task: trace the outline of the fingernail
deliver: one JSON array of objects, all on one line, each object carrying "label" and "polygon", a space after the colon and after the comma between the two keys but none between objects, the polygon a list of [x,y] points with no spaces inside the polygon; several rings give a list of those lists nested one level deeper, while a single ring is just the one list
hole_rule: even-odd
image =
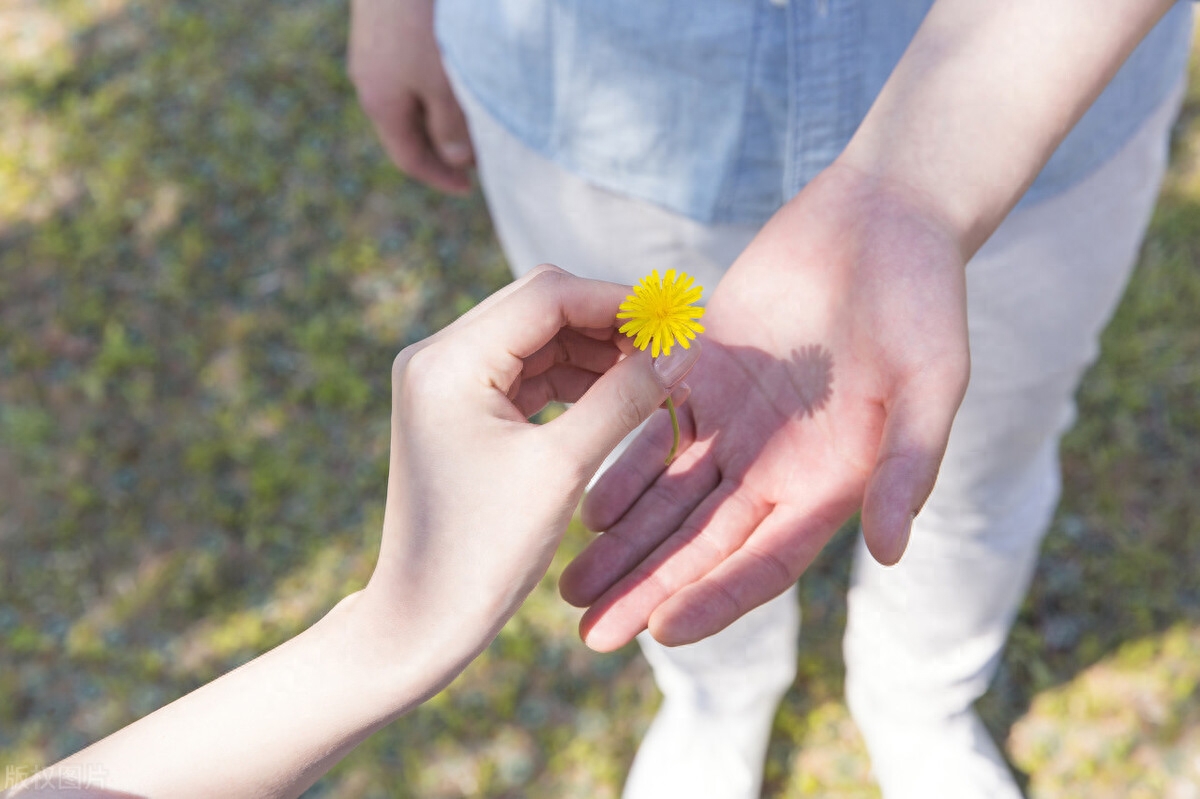
[{"label": "fingernail", "polygon": [[665,388],[670,388],[687,374],[695,364],[700,354],[700,345],[693,343],[690,348],[685,349],[680,346],[674,347],[670,355],[661,355],[655,359],[653,365],[654,371],[660,382]]},{"label": "fingernail", "polygon": [[461,166],[469,162],[472,157],[472,149],[469,143],[462,142],[446,142],[439,145],[439,151],[444,161],[453,166]]}]

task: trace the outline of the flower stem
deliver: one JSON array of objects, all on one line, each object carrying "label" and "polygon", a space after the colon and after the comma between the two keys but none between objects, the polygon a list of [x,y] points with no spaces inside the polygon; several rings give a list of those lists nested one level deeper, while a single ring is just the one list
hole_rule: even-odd
[{"label": "flower stem", "polygon": [[673,440],[671,448],[665,460],[665,465],[670,465],[674,459],[678,449],[680,441],[680,430],[675,406],[671,397],[669,395],[666,400],[666,407],[670,415],[673,431]]}]

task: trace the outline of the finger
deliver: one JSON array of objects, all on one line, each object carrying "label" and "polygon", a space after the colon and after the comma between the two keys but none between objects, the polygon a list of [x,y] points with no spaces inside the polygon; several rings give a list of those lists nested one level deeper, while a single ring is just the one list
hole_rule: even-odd
[{"label": "finger", "polygon": [[402,99],[375,110],[372,120],[385,150],[396,165],[408,175],[436,189],[455,194],[466,194],[470,189],[470,182],[465,172],[446,164],[434,150],[426,128],[427,121],[425,109],[415,95],[409,94]]},{"label": "finger", "polygon": [[625,354],[631,354],[633,349],[626,349],[619,346],[618,342],[628,342],[632,343],[632,339],[625,335],[614,336],[614,330],[618,327],[615,323],[607,327],[599,328],[571,328],[574,332],[597,340],[608,341],[617,346]]},{"label": "finger", "polygon": [[447,80],[443,77],[438,87],[425,97],[428,120],[428,131],[430,139],[441,159],[447,165],[456,169],[464,169],[474,163],[474,154],[466,120],[461,108]]},{"label": "finger", "polygon": [[688,349],[679,348],[670,354],[654,359],[644,352],[622,360],[605,373],[569,410],[548,425],[560,450],[590,477],[599,468],[604,459],[624,438],[635,430],[658,409],[674,386],[680,382],[700,357],[701,347],[694,345]]},{"label": "finger", "polygon": [[608,370],[621,358],[622,354],[611,338],[613,330],[609,330],[610,337],[606,339],[599,339],[580,331],[569,328],[563,328],[549,342],[536,352],[524,359],[524,367],[520,375],[523,381],[538,375],[559,364],[568,364],[596,373],[602,373]]},{"label": "finger", "polygon": [[741,546],[770,510],[770,506],[738,483],[726,479],[693,512],[682,526],[629,574],[603,595],[584,615],[580,623],[581,636],[588,646],[598,651],[610,651],[626,644],[645,628],[653,612],[675,593],[705,575]]},{"label": "finger", "polygon": [[862,528],[868,549],[880,564],[891,565],[899,561],[907,545],[913,520],[932,491],[947,444],[953,420],[965,390],[965,377],[946,372],[912,380],[888,408],[878,455],[864,495],[862,511]]},{"label": "finger", "polygon": [[584,395],[600,377],[600,373],[583,369],[569,365],[557,365],[547,371],[528,379],[523,378],[512,402],[527,419],[553,401],[564,402],[574,402]]},{"label": "finger", "polygon": [[[581,515],[584,526],[597,532],[611,530],[667,468],[664,458],[673,440],[673,430],[667,415],[653,417],[645,428],[616,462],[600,477],[584,499]],[[677,459],[681,469],[688,448],[694,440],[695,430],[691,409],[679,408],[677,414],[680,427],[681,444]]]},{"label": "finger", "polygon": [[472,355],[484,351],[501,357],[493,364],[503,385],[510,385],[524,367],[524,360],[546,345],[563,327],[584,328],[599,328],[613,325],[618,307],[629,291],[628,286],[580,278],[559,269],[548,269],[535,274],[519,287],[475,317],[465,329],[471,331],[462,342]]},{"label": "finger", "polygon": [[[436,344],[442,347],[449,347],[458,351],[442,357],[443,362],[465,365],[478,363],[478,352],[495,353],[497,341],[480,340],[490,334],[486,331],[482,334],[464,333],[483,318],[492,313],[508,299],[548,273],[566,280],[581,280],[556,265],[544,263],[491,294],[461,316],[431,336],[406,348],[406,352],[415,352]],[[595,338],[605,331],[610,344],[619,352],[625,352],[621,344],[612,340],[614,316],[604,322],[609,326],[579,327],[571,330],[587,338]],[[525,361],[523,359],[507,363],[509,373],[503,385],[506,394],[525,370]],[[521,311],[508,308],[498,320],[493,319],[492,325],[504,324],[506,314],[509,333],[522,321],[513,317]],[[584,360],[588,363],[598,362],[590,353]],[[501,354],[513,357],[502,346]]]},{"label": "finger", "polygon": [[[656,480],[622,519],[597,538],[565,568],[559,582],[560,595],[569,603],[578,607],[589,607],[606,591],[631,571],[680,527],[697,506],[714,490],[720,481],[720,474],[707,446],[693,446],[683,450],[667,471]],[[651,457],[660,466],[669,444]]]},{"label": "finger", "polygon": [[[576,402],[601,377],[600,373],[563,364],[527,380],[522,379],[519,388],[512,401],[526,418],[535,414],[551,402],[570,403]],[[684,404],[690,394],[690,387],[685,383],[680,383],[671,393],[672,400],[678,405]]]},{"label": "finger", "polygon": [[647,626],[655,639],[664,645],[675,646],[696,642],[720,631],[753,609],[786,591],[810,565],[840,526],[842,517],[853,512],[847,503],[843,508],[824,512],[777,505],[739,549],[697,581],[681,589],[651,613]]},{"label": "finger", "polygon": [[[677,409],[677,416],[680,416],[680,423],[681,431],[679,447],[680,452],[684,449],[685,445],[682,434],[682,418],[680,415],[684,405],[690,397],[691,391],[690,385],[685,381],[679,383],[672,390],[670,396]],[[693,429],[690,425],[688,429]],[[665,401],[662,407],[665,407]]]},{"label": "finger", "polygon": [[466,328],[472,322],[515,292],[519,290],[538,275],[548,271],[569,275],[567,271],[553,264],[544,263],[535,267],[526,274],[507,284],[486,297],[455,320],[425,340],[431,343],[447,336],[453,332]]}]

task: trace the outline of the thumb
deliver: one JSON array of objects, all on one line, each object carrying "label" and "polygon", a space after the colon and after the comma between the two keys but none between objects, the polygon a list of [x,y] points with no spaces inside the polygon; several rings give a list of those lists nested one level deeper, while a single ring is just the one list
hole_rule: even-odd
[{"label": "thumb", "polygon": [[559,443],[580,463],[588,467],[588,475],[598,469],[606,456],[629,434],[654,413],[670,394],[681,400],[686,397],[686,387],[679,385],[700,356],[700,344],[691,341],[690,349],[677,345],[670,354],[651,359],[649,353],[639,352],[622,360],[602,375],[572,407],[547,426],[555,430]]},{"label": "thumb", "polygon": [[865,541],[871,553],[881,564],[892,565],[899,561],[908,543],[913,520],[932,492],[948,440],[953,420],[963,395],[959,380],[930,378],[923,380],[913,380],[893,402],[887,414],[877,460],[864,495],[861,520]]}]

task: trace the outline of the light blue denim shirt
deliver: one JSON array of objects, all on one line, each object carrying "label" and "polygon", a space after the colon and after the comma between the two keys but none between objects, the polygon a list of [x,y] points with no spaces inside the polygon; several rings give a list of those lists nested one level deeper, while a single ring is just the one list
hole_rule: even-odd
[{"label": "light blue denim shirt", "polygon": [[[436,29],[444,57],[463,84],[498,121],[526,145],[570,171],[608,189],[648,200],[702,222],[761,223],[832,161],[846,145],[922,21],[932,0],[437,0]],[[1052,157],[1022,202],[1029,203],[1067,189],[1109,159],[1184,77],[1191,36],[1191,4],[1179,2],[1152,31]]]}]

